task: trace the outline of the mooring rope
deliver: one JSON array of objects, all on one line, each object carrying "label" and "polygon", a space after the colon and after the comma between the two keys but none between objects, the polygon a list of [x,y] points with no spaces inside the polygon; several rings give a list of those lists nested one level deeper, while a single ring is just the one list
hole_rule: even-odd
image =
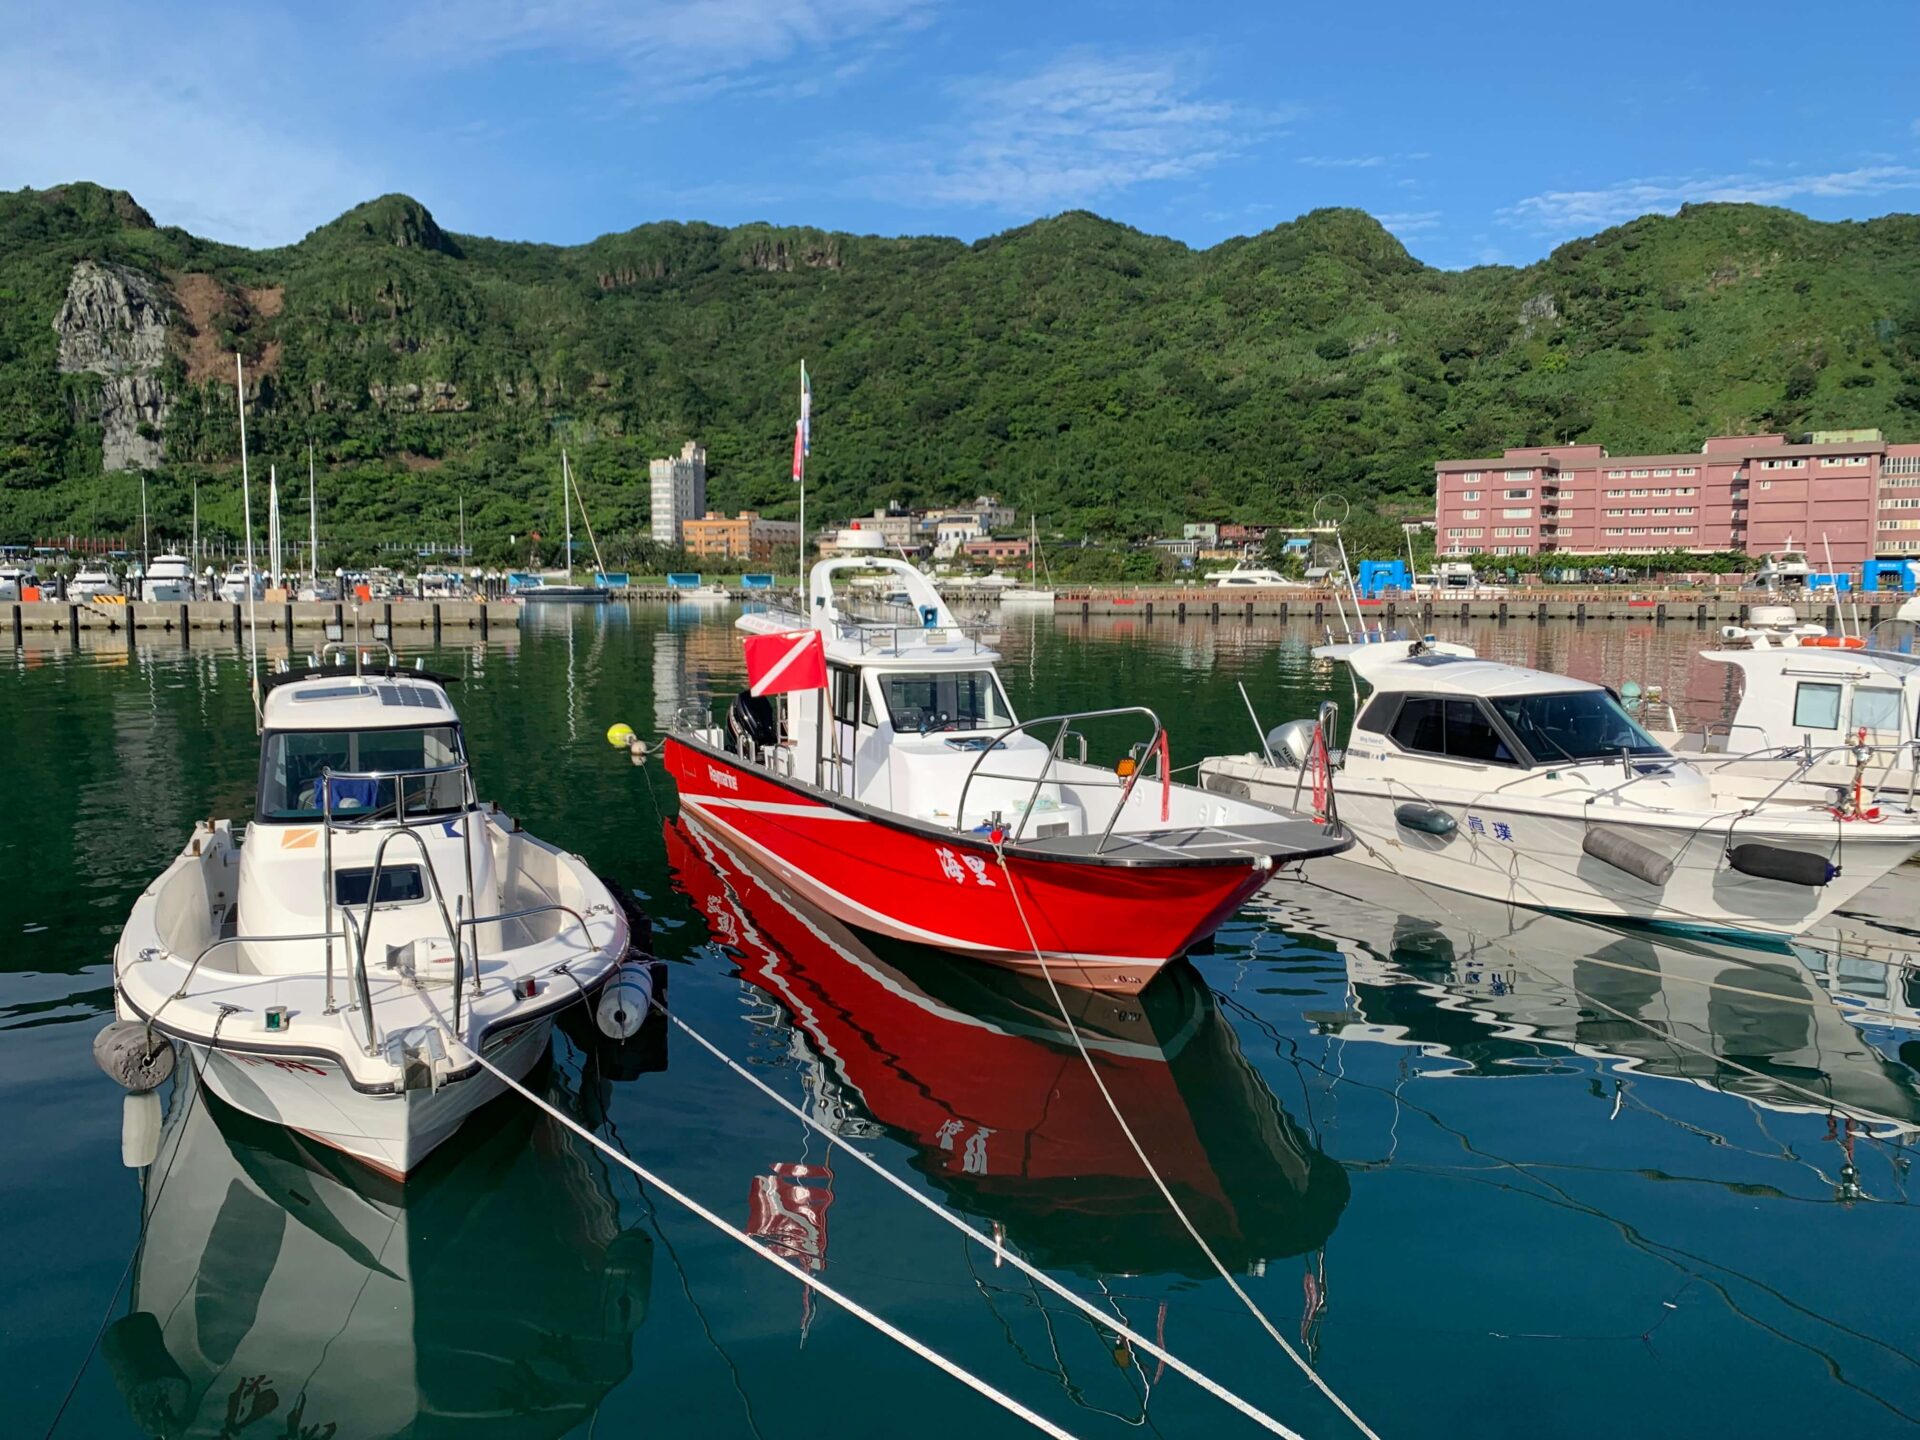
[{"label": "mooring rope", "polygon": [[1272,1339],[1322,1394],[1369,1440],[1380,1440],[1376,1432],[1345,1402],[1288,1341],[1230,1273],[1178,1201],[1146,1153],[1104,1081],[1075,1024],[1033,930],[1002,846],[997,843],[994,848],[1028,941],[1074,1044],[1126,1140],[1176,1217],[1226,1284]]},{"label": "mooring rope", "polygon": [[774,1251],[755,1242],[752,1237],[648,1169],[525,1086],[456,1037],[431,998],[422,992],[423,1003],[450,1043],[468,1051],[476,1064],[569,1130],[740,1245],[854,1315],[912,1353],[1055,1440],[1076,1440],[1072,1434],[1049,1420]]}]

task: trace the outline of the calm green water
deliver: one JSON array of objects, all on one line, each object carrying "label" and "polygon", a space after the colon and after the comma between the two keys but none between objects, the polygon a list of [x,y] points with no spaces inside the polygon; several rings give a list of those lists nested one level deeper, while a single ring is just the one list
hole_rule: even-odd
[{"label": "calm green water", "polygon": [[[1819,1096],[1905,1121],[1920,1119],[1915,1033],[1894,1023],[1885,967],[1850,980],[1871,1013],[1851,1025],[1798,961],[1687,952],[1573,924],[1509,924],[1463,898],[1387,893],[1378,878],[1341,865],[1266,892],[1203,953],[1130,1005],[1091,1002],[1082,1013],[1109,1084],[1194,1219],[1276,1325],[1383,1436],[1900,1435],[1920,1421],[1920,1240],[1904,1143],[1830,1123]],[[244,672],[231,649],[155,646],[137,655],[33,650],[0,681],[7,801],[0,843],[0,1433],[42,1434],[78,1371],[61,1436],[693,1435],[976,1435],[1022,1427],[642,1186],[511,1096],[487,1112],[402,1196],[176,1088],[143,1232],[142,1174],[121,1164],[122,1095],[93,1068],[88,1045],[110,1009],[109,953],[125,912],[200,815],[245,813],[256,767]],[[428,652],[458,687],[481,791],[641,894],[656,916],[673,1010],[884,1165],[1310,1437],[1354,1434],[1242,1309],[1153,1195],[1062,1033],[1045,993],[960,963],[873,944],[792,909],[673,819],[671,785],[603,742],[616,720],[650,733],[677,709],[740,684],[731,624],[619,609],[548,616],[502,645]],[[1078,1435],[1216,1435],[1253,1427],[965,1242],[676,1035],[618,1049],[563,1035],[543,1079],[555,1103],[733,1222],[822,1257],[827,1279]],[[1234,680],[1246,679],[1268,724],[1308,710],[1332,683],[1297,630],[1026,620],[1007,627],[1005,678],[1022,713],[1146,702],[1168,717],[1176,766],[1252,739]],[[1488,652],[1662,685],[1692,719],[1717,714],[1725,691],[1690,630],[1491,627],[1472,636]]]}]

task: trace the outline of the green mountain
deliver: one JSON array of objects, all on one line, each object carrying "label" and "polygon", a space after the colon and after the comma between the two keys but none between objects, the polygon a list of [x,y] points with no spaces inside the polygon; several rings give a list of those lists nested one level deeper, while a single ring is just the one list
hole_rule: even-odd
[{"label": "green mountain", "polygon": [[1879,426],[1900,439],[1920,435],[1920,217],[1828,224],[1769,207],[1713,205],[1641,220],[1563,246],[1535,266],[1443,272],[1422,265],[1366,213],[1331,209],[1202,251],[1076,212],[977,241],[860,236],[794,228],[657,223],[569,248],[449,234],[413,199],[383,196],[280,250],[245,251],[157,225],[127,194],[76,184],[0,195],[0,537],[136,530],[142,468],[160,531],[180,534],[197,480],[207,528],[239,524],[233,351],[248,359],[250,455],[298,474],[316,445],[326,534],[345,552],[388,540],[447,539],[460,497],[481,552],[505,555],[508,535],[558,527],[558,448],[569,445],[599,537],[630,554],[646,523],[646,461],[694,437],[708,448],[713,503],[792,515],[796,494],[787,476],[800,358],[815,378],[809,515],[836,518],[891,500],[930,504],[992,491],[1065,533],[1138,536],[1187,519],[1291,520],[1331,491],[1384,518],[1429,509],[1432,460],[1551,440],[1594,439],[1618,452],[1682,450],[1729,429]]}]

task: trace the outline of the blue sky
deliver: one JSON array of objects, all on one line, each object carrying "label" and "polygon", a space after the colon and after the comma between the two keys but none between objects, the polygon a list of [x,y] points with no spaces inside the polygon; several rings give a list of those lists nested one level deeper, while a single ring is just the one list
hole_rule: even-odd
[{"label": "blue sky", "polygon": [[161,221],[244,244],[287,243],[363,199],[394,190],[415,195],[451,230],[568,243],[655,219],[768,220],[866,232],[980,235],[1080,207],[1201,247],[1328,205],[1365,207],[1435,266],[1531,262],[1565,239],[1690,200],[1750,198],[1836,219],[1920,209],[1920,88],[1908,79],[1920,18],[1914,3],[1548,4],[1035,3],[984,0],[350,0],[298,8],[63,0],[10,15],[0,58],[0,187],[88,178],[131,190]]}]

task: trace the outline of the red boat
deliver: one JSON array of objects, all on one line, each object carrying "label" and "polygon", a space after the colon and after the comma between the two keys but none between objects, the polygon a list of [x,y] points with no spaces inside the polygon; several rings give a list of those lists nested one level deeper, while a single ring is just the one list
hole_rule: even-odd
[{"label": "red boat", "polygon": [[[811,573],[808,616],[759,613],[742,617],[741,629],[791,645],[771,671],[813,669],[825,684],[777,696],[741,692],[722,727],[700,720],[668,735],[665,758],[685,810],[716,828],[819,908],[859,929],[1027,970],[1048,969],[1057,980],[1136,992],[1166,962],[1208,937],[1283,866],[1347,849],[1352,839],[1327,815],[1293,814],[1171,782],[1167,733],[1153,712],[1140,706],[1017,722],[998,680],[995,654],[958,623],[927,579],[907,563],[877,554],[823,560]],[[883,570],[897,600],[892,618],[857,618],[834,587],[836,573]],[[1123,726],[1136,738],[1113,769],[1087,762],[1090,734],[1106,742]]]},{"label": "red boat", "polygon": [[[1118,1130],[1043,981],[986,967],[957,967],[918,947],[866,941],[745,860],[695,821],[666,824],[667,851],[676,882],[741,966],[742,977],[774,999],[804,1041],[793,1049],[819,1068],[809,1088],[815,1118],[850,1138],[886,1132],[914,1150],[913,1164],[962,1208],[995,1224],[1035,1263],[1099,1274],[1214,1274]],[[1239,1050],[1237,1037],[1190,966],[1181,965],[1142,997],[1081,988],[1062,994],[1106,1084],[1165,1179],[1226,1264],[1239,1270],[1324,1246],[1349,1198],[1347,1175],[1291,1121]]]}]

